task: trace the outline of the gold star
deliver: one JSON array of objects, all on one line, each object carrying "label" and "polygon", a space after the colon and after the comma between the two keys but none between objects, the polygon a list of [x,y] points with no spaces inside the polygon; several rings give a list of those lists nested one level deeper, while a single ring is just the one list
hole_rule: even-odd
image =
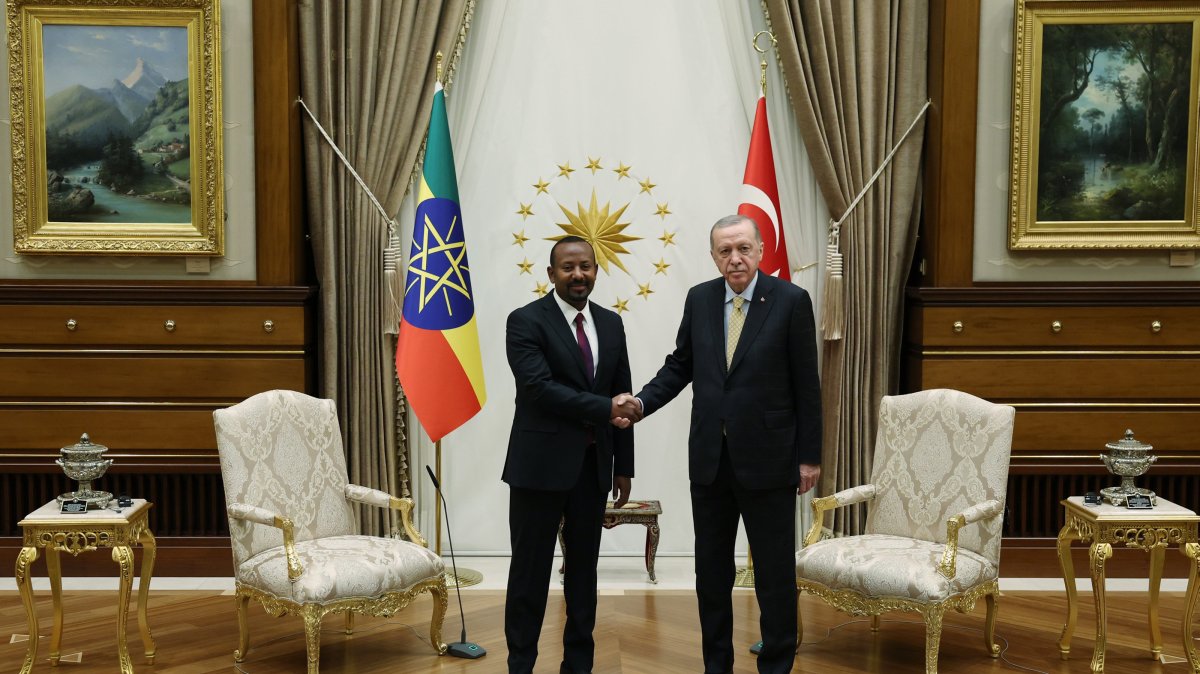
[{"label": "gold star", "polygon": [[668,208],[668,203],[657,204],[657,210],[654,215],[659,215],[664,221],[666,216],[672,213]]},{"label": "gold star", "polygon": [[656,291],[650,290],[650,283],[644,284],[638,284],[639,290],[636,294],[643,297],[646,300],[648,300],[648,296]]},{"label": "gold star", "polygon": [[548,287],[548,282],[538,282],[532,292],[536,293],[539,297],[543,297],[549,292]]},{"label": "gold star", "polygon": [[576,170],[572,168],[571,169],[569,161],[562,165],[557,165],[560,171],[558,175],[570,179],[570,174]]},{"label": "gold star", "polygon": [[577,212],[572,212],[560,203],[559,207],[567,218],[568,223],[556,223],[565,233],[545,240],[557,241],[568,235],[580,236],[589,242],[592,246],[598,263],[606,273],[610,273],[609,264],[614,264],[623,271],[628,272],[618,255],[630,253],[622,244],[642,239],[621,233],[631,223],[627,222],[621,223],[620,219],[629,204],[623,205],[610,215],[610,203],[606,203],[602,208],[598,207],[596,193],[593,189],[589,206],[585,208],[582,204],[577,202]]},{"label": "gold star", "polygon": [[523,262],[517,263],[517,265],[520,269],[520,273],[527,274],[531,274],[531,270],[533,262],[529,261],[526,256]]},{"label": "gold star", "polygon": [[525,236],[524,230],[520,230],[522,231],[518,233],[512,233],[514,240],[511,245],[517,245],[523,248],[525,242],[529,240],[529,238]]},{"label": "gold star", "polygon": [[588,157],[588,162],[585,168],[591,170],[594,176],[597,170],[602,170],[603,168],[600,164],[601,158],[594,158]]},{"label": "gold star", "polygon": [[655,273],[657,274],[660,273],[666,275],[666,271],[671,265],[668,263],[666,263],[664,258],[660,257],[660,262],[653,263],[656,269]]},{"label": "gold star", "polygon": [[[458,223],[457,217],[452,219],[444,236],[436,228],[429,215],[426,215],[421,234],[421,244],[416,244],[414,238],[414,248],[420,249],[410,259],[408,267],[408,276],[411,281],[405,289],[406,293],[415,289],[419,291],[419,311],[424,311],[427,305],[440,290],[446,303],[448,312],[452,314],[449,290],[454,290],[470,300],[471,296],[466,276],[462,272],[469,272],[469,268],[465,265],[466,250],[464,241],[455,241],[452,235]],[[439,253],[445,256],[450,265],[439,276],[429,272],[429,262],[431,257]],[[434,283],[431,288],[426,285],[430,282]]]},{"label": "gold star", "polygon": [[617,180],[630,177],[628,172],[631,170],[631,166],[624,165],[623,162],[619,162],[618,168],[612,170],[618,175]]},{"label": "gold star", "polygon": [[652,189],[657,186],[651,182],[648,177],[638,184],[642,187],[639,193],[651,193]]},{"label": "gold star", "polygon": [[675,232],[669,232],[665,230],[662,236],[658,237],[659,240],[663,242],[664,247],[668,245],[676,245],[674,241]]},{"label": "gold star", "polygon": [[544,181],[540,176],[538,182],[532,185],[537,191],[534,195],[541,193],[546,193],[549,183]]},{"label": "gold star", "polygon": [[616,303],[611,307],[614,309],[620,314],[629,311],[627,304],[628,300],[624,300],[618,297],[617,296]]},{"label": "gold star", "polygon": [[520,208],[516,213],[522,216],[524,221],[528,216],[533,215],[531,208],[532,204],[528,204],[520,203]]}]

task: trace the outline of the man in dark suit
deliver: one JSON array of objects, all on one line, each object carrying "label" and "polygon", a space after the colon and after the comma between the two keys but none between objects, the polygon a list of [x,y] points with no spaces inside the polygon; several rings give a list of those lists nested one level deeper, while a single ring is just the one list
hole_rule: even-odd
[{"label": "man in dark suit", "polygon": [[510,537],[512,553],[505,610],[505,632],[509,653],[508,672],[531,673],[537,656],[537,644],[545,612],[555,544],[560,518],[564,523],[566,625],[561,672],[590,672],[593,664],[597,558],[607,493],[611,488],[618,508],[628,500],[634,469],[633,429],[614,427],[637,413],[633,402],[618,406],[614,397],[631,390],[631,375],[622,320],[617,314],[587,300],[597,276],[594,249],[581,237],[567,236],[553,246],[547,271],[555,291],[512,312],[507,320],[506,352],[516,383],[515,412],[502,479],[510,486]]},{"label": "man in dark suit", "polygon": [[723,277],[693,287],[688,294],[675,348],[654,378],[637,395],[645,414],[651,414],[675,398],[690,382],[694,388],[689,443],[689,470],[695,535],[696,577],[705,673],[732,672],[732,588],[735,575],[734,548],[740,514],[753,552],[763,648],[757,663],[760,673],[790,672],[796,646],[795,531],[796,495],[812,489],[820,475],[821,419],[813,309],[807,292],[795,285],[757,272],[764,245],[754,221],[738,214],[720,219],[710,231],[711,255]]}]

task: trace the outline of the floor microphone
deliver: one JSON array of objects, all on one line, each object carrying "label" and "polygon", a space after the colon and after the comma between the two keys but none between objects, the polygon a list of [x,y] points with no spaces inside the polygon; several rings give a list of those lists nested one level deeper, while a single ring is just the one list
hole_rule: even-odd
[{"label": "floor microphone", "polygon": [[[462,627],[460,642],[448,644],[447,655],[463,658],[474,659],[484,656],[488,652],[484,648],[474,643],[467,641],[467,634],[465,624],[465,614],[462,606],[461,591],[456,581],[455,588],[460,610],[460,616]],[[457,572],[449,520],[448,506],[442,493],[439,481],[430,467],[426,465],[427,472],[442,502],[446,521],[446,529],[453,572],[457,579]]]}]

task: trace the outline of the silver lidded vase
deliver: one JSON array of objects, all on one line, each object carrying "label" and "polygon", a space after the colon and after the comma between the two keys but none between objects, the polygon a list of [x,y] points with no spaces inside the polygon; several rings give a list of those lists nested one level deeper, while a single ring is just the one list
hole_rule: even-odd
[{"label": "silver lidded vase", "polygon": [[1099,455],[1110,472],[1121,477],[1121,485],[1114,487],[1108,487],[1101,490],[1103,498],[1114,506],[1124,506],[1128,497],[1136,495],[1147,496],[1155,506],[1157,501],[1154,491],[1134,486],[1134,478],[1145,473],[1158,457],[1149,453],[1154,447],[1135,440],[1132,430],[1126,429],[1124,439],[1106,444],[1109,453]]},{"label": "silver lidded vase", "polygon": [[60,448],[61,457],[54,462],[60,466],[68,477],[79,482],[79,487],[77,491],[65,493],[56,497],[59,503],[75,500],[86,502],[88,508],[102,509],[107,507],[113,496],[110,492],[92,490],[92,481],[103,476],[112,463],[112,459],[105,459],[102,455],[109,449],[105,446],[92,443],[87,433],[84,433],[77,444]]}]

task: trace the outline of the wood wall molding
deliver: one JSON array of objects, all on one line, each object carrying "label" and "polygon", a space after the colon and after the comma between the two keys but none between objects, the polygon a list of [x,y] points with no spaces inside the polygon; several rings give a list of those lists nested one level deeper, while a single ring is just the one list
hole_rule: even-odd
[{"label": "wood wall molding", "polygon": [[943,286],[971,286],[972,278],[978,69],[980,0],[930,0],[928,91],[932,103],[927,123],[924,175],[924,219],[920,248],[925,265],[924,284]]},{"label": "wood wall molding", "polygon": [[256,266],[259,285],[299,285],[310,281],[308,248],[303,217],[303,152],[300,111],[296,101],[300,93],[300,75],[298,9],[297,0],[256,0],[253,4],[256,217],[257,229]]},{"label": "wood wall molding", "polygon": [[1006,307],[1016,305],[1031,307],[1044,306],[1200,306],[1200,285],[1134,285],[1124,284],[1119,286],[1078,286],[1074,285],[1044,286],[996,286],[964,288],[960,287],[911,287],[907,289],[907,303],[911,306],[989,306]]},{"label": "wood wall molding", "polygon": [[73,282],[69,284],[0,284],[0,304],[11,305],[120,305],[124,304],[139,305],[266,305],[303,306],[316,295],[316,289],[308,286],[271,286],[143,285],[80,284]]}]

